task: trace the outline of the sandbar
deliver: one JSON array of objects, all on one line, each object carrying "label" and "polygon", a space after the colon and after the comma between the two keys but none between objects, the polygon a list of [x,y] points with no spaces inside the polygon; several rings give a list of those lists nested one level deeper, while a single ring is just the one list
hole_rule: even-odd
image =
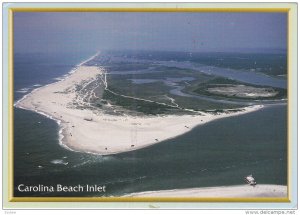
[{"label": "sandbar", "polygon": [[193,188],[181,189],[168,190],[152,191],[142,192],[125,195],[127,197],[182,197],[217,198],[244,198],[267,197],[274,197],[283,198],[287,197],[287,186],[282,185],[260,184],[255,186],[245,185],[228,186],[218,187]]},{"label": "sandbar", "polygon": [[96,112],[88,108],[75,108],[71,106],[74,101],[81,102],[83,98],[77,95],[75,90],[79,85],[83,85],[87,86],[90,82],[95,81],[97,77],[106,75],[104,68],[97,66],[91,66],[79,65],[73,73],[68,75],[65,79],[36,89],[24,97],[15,104],[16,107],[34,111],[56,120],[60,127],[60,144],[68,149],[81,152],[92,153],[104,155],[113,154],[139,149],[184,134],[199,125],[221,118],[235,116],[255,111],[263,107],[262,105],[258,105],[242,108],[240,111],[228,113],[214,114],[204,113],[197,115],[193,114],[189,115],[139,116],[121,115],[122,116],[107,114],[100,110]]}]

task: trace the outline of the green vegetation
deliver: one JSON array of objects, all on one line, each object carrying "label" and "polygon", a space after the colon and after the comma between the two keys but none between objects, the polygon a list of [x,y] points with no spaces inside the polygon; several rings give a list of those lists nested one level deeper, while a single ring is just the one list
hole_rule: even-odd
[{"label": "green vegetation", "polygon": [[113,89],[113,91],[124,95],[148,99],[153,96],[157,97],[158,96],[162,96],[168,93],[170,89],[171,88],[165,85],[161,82],[157,82],[145,84],[133,84],[132,81],[125,79],[117,79],[109,77],[108,80],[109,85],[109,89]]},{"label": "green vegetation", "polygon": [[103,99],[110,101],[112,105],[115,105],[120,106],[126,109],[139,112],[150,115],[163,114],[169,113],[170,111],[175,110],[178,108],[174,108],[164,105],[153,102],[150,102],[139,100],[128,98],[114,94],[109,91],[105,90],[103,95]]},{"label": "green vegetation", "polygon": [[[182,108],[195,110],[196,111],[201,110],[221,108],[227,109],[228,108],[238,108],[242,105],[230,104],[226,104],[217,102],[213,102],[205,100],[195,99],[195,98],[179,96],[171,94],[170,91],[173,87],[167,86],[162,82],[156,82],[144,84],[133,84],[129,79],[134,77],[129,75],[125,75],[117,76],[108,76],[109,88],[113,91],[117,93],[129,96],[140,98],[147,99],[158,102],[162,102],[167,104],[172,105],[170,98],[174,99],[176,104],[177,104]],[[212,76],[208,76],[204,74],[198,73],[194,73],[189,72],[190,77],[196,77],[195,81],[189,82],[191,85],[190,87],[196,84],[201,84],[206,82],[212,79]],[[140,78],[148,78],[148,74],[151,76],[149,78],[153,79],[153,76],[160,75],[159,78],[168,77],[169,70],[162,73],[142,74],[138,76]],[[171,73],[173,77],[175,76],[181,77],[185,76],[180,76],[179,71],[184,72],[188,72],[179,70],[175,73]],[[180,84],[188,87],[187,84],[181,82]],[[135,75],[134,78],[137,78]],[[170,110],[167,111],[170,112]]]},{"label": "green vegetation", "polygon": [[108,71],[124,71],[141,70],[147,69],[149,68],[149,64],[141,63],[109,63],[111,64],[106,64],[106,69],[108,69]]},{"label": "green vegetation", "polygon": [[[123,97],[117,96],[109,92],[104,93],[103,99],[108,100],[113,105],[121,107],[125,109],[140,112],[146,114],[179,114],[185,112],[183,109],[188,109],[196,111],[202,111],[210,109],[224,109],[239,108],[243,105],[221,103],[189,97],[179,96],[169,93],[175,87],[171,86],[167,86],[162,80],[166,80],[166,78],[174,78],[191,77],[195,79],[194,81],[184,82],[186,81],[177,82],[177,86],[184,86],[188,89],[195,89],[195,86],[201,85],[210,81],[215,77],[190,70],[163,66],[157,66],[154,71],[161,71],[157,72],[144,74],[107,75],[108,87],[109,89],[118,94],[149,100],[174,106],[178,104],[179,108],[174,108],[158,104],[157,103],[145,102]],[[135,84],[129,79],[156,79],[160,81],[150,83],[140,84]]]},{"label": "green vegetation", "polygon": [[207,100],[197,99],[189,97],[185,97],[181,96],[171,95],[175,100],[178,105],[185,108],[190,109],[197,111],[202,111],[214,109],[229,109],[245,107],[243,105],[233,104],[224,103],[208,101]]},{"label": "green vegetation", "polygon": [[[113,72],[106,76],[108,85],[108,89],[113,92],[105,91],[103,86],[100,86],[93,91],[98,99],[93,99],[91,105],[96,108],[115,113],[136,113],[153,115],[158,114],[175,114],[186,113],[186,109],[197,111],[213,110],[217,113],[221,112],[225,109],[230,109],[241,108],[245,106],[244,102],[254,100],[279,99],[286,98],[287,92],[285,89],[267,87],[248,84],[220,77],[205,74],[196,70],[164,65],[159,61],[188,61],[201,64],[235,69],[248,70],[254,69],[255,72],[264,72],[264,67],[274,72],[273,68],[277,65],[280,68],[284,68],[284,55],[261,55],[251,54],[247,55],[227,54],[222,53],[209,55],[184,53],[158,53],[151,55],[147,53],[143,53],[137,58],[136,53],[127,53],[98,61],[94,61],[95,65],[100,63],[109,72]],[[192,96],[180,96],[180,88],[183,92]],[[219,100],[225,100],[230,101],[232,98],[236,102],[224,102]],[[285,74],[285,71],[279,72],[279,70],[273,74]],[[141,79],[141,84],[132,82]],[[196,98],[200,95],[205,98]],[[150,100],[145,102],[141,99]],[[274,59],[277,59],[278,65],[276,63]]]},{"label": "green vegetation", "polygon": [[249,71],[265,73],[265,74],[275,76],[287,74],[287,57],[286,50],[268,50],[273,52],[271,53],[231,53],[213,52],[209,53],[199,52],[175,52],[161,51],[141,52],[126,52],[126,57],[132,58],[145,59],[151,61],[169,61],[173,60],[179,62],[188,61],[204,65],[219,67],[224,68],[229,68],[239,70],[247,70]]},{"label": "green vegetation", "polygon": [[199,54],[194,56],[191,60],[194,62],[206,65],[239,70],[249,70],[255,72],[259,72],[274,76],[285,74],[287,74],[287,58],[286,54],[253,54],[231,53],[213,53],[204,55]]}]

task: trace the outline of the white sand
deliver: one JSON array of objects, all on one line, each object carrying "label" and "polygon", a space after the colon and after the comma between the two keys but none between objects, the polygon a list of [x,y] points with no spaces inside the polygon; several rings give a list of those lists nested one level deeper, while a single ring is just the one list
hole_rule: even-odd
[{"label": "white sand", "polygon": [[216,187],[198,188],[180,189],[168,190],[154,191],[135,193],[130,194],[125,196],[130,197],[192,197],[215,198],[226,197],[231,198],[240,198],[263,197],[279,197],[283,198],[287,197],[287,186],[277,185],[273,185],[261,184],[254,187],[247,185],[228,186],[224,187]]},{"label": "white sand", "polygon": [[[39,112],[49,116],[59,121],[61,128],[61,144],[71,149],[77,151],[101,154],[113,154],[138,149],[186,133],[196,126],[217,119],[251,112],[259,109],[263,106],[257,106],[247,107],[244,111],[227,114],[214,115],[210,114],[200,115],[189,115],[177,116],[173,115],[165,116],[142,117],[122,116],[115,116],[102,113],[97,114],[91,110],[83,109],[85,110],[70,108],[70,104],[76,98],[75,85],[85,81],[92,81],[98,75],[103,75],[104,70],[98,67],[89,66],[80,66],[74,73],[70,75],[64,80],[36,89],[14,105],[17,107]],[[92,121],[85,120],[85,118],[92,118]],[[65,91],[67,89],[67,93],[56,93]]]}]

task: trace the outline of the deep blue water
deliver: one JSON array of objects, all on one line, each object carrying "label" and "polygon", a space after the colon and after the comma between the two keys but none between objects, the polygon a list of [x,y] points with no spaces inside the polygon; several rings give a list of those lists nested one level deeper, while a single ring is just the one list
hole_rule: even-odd
[{"label": "deep blue water", "polygon": [[[20,184],[35,185],[39,184],[50,185],[62,184],[64,185],[91,184],[107,185],[107,195],[122,195],[127,193],[143,191],[194,187],[217,186],[243,184],[243,177],[248,174],[253,174],[256,178],[258,183],[279,184],[287,184],[287,121],[286,117],[287,109],[286,105],[271,105],[261,110],[248,114],[219,120],[200,126],[181,136],[140,150],[115,155],[103,156],[70,151],[61,147],[58,143],[58,126],[54,121],[32,112],[14,108],[14,180],[15,187]],[[43,85],[55,81],[54,79],[67,73],[77,64],[93,54],[81,55],[63,54],[59,55],[28,54],[24,55],[15,55],[15,100],[25,94],[16,92],[25,88],[34,89],[33,85],[39,84]],[[94,193],[21,193],[15,190],[15,196],[94,196]]]}]

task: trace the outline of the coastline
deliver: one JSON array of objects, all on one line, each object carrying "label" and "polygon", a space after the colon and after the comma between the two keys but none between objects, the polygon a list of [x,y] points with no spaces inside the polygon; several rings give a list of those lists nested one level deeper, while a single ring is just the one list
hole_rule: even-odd
[{"label": "coastline", "polygon": [[[63,128],[61,125],[61,120],[53,117],[53,116],[46,113],[47,112],[40,111],[36,109],[29,109],[19,104],[20,103],[25,99],[32,94],[37,90],[47,87],[65,80],[66,79],[71,75],[76,72],[78,68],[87,62],[98,56],[100,53],[100,51],[97,51],[96,54],[93,55],[87,59],[85,59],[79,63],[74,66],[70,71],[63,75],[53,79],[56,81],[45,85],[36,84],[32,86],[37,88],[32,89],[29,93],[22,96],[23,97],[16,101],[15,101],[13,106],[16,107],[20,109],[29,110],[35,112],[48,118],[55,121],[58,125],[59,126],[59,130],[58,135],[59,133],[59,140],[58,138],[59,144],[60,146],[71,151],[76,151],[74,150],[73,150],[66,145],[62,143],[63,135]],[[27,89],[26,91],[30,89],[31,88],[25,88]]]},{"label": "coastline", "polygon": [[[56,83],[65,80],[69,76],[75,72],[76,72],[77,69],[85,63],[91,60],[96,57],[100,54],[100,52],[99,50],[96,54],[74,66],[74,68],[69,71],[69,72],[62,76],[53,79],[57,81],[55,81],[51,83],[45,85],[35,84],[32,86],[37,88],[32,89],[28,94],[26,94],[21,98],[15,102],[14,101],[14,106],[22,109],[26,109],[18,105],[18,103],[19,103],[29,95],[35,91],[39,89]],[[27,91],[31,88],[26,87],[28,88],[25,88],[27,93]],[[22,91],[24,89],[22,89],[18,91]]]},{"label": "coastline", "polygon": [[[58,81],[35,89],[15,103],[15,107],[33,111],[45,116],[56,121],[60,128],[59,133],[59,144],[65,148],[70,150],[103,155],[115,154],[140,149],[183,134],[200,125],[219,119],[249,113],[261,109],[263,105],[250,106],[244,108],[240,111],[215,115],[206,113],[199,115],[187,115],[179,116],[175,115],[134,117],[132,116],[119,116],[109,115],[102,112],[96,113],[88,109],[80,109],[70,108],[69,104],[73,102],[76,95],[74,88],[78,84],[95,80],[97,75],[105,75],[104,69],[100,67],[90,66],[83,66],[84,63],[96,57],[99,53],[79,64],[75,69],[71,70],[65,78]],[[92,117],[92,121],[86,119]]]},{"label": "coastline", "polygon": [[191,188],[168,190],[150,191],[133,193],[126,195],[121,197],[187,197],[210,198],[224,198],[222,197],[231,198],[242,198],[265,197],[272,197],[283,198],[287,197],[287,186],[282,185],[260,184],[254,187],[247,185],[239,185],[227,186],[213,187],[195,188]]}]

